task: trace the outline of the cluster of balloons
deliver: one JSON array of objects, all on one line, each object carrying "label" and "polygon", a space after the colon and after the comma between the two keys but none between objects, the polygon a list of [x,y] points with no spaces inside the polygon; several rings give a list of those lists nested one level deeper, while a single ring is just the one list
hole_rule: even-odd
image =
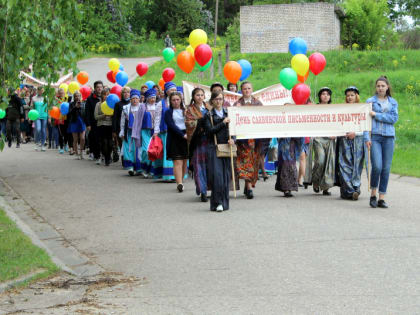
[{"label": "cluster of balloons", "polygon": [[[84,84],[88,83],[89,77],[88,72],[82,71],[78,73],[76,77],[77,81],[73,81],[69,83],[70,84],[64,83],[60,84],[59,88],[62,88],[66,95],[68,91],[72,94],[79,90],[82,95],[83,100],[85,100],[90,96],[91,92],[92,92],[90,87]],[[65,115],[67,114],[62,114]]]},{"label": "cluster of balloons", "polygon": [[242,59],[237,61],[230,61],[225,64],[224,69],[223,68],[225,78],[231,83],[232,83],[236,84],[239,80],[242,81],[246,80],[250,75],[252,72],[252,68],[251,64],[248,60]]},{"label": "cluster of balloons", "polygon": [[198,71],[205,71],[211,66],[213,59],[212,51],[211,47],[207,43],[208,38],[207,33],[203,30],[199,29],[195,29],[190,33],[189,38],[189,46],[177,56],[177,64],[182,71],[186,73],[191,73],[197,63]]},{"label": "cluster of balloons", "polygon": [[124,70],[124,68],[122,64],[120,64],[119,60],[115,58],[111,58],[108,63],[109,69],[110,69],[107,74],[107,79],[112,83],[116,83],[121,86],[127,85],[128,81],[128,75]]},{"label": "cluster of balloons", "polygon": [[279,77],[281,84],[287,89],[292,91],[292,98],[296,104],[305,104],[310,96],[310,88],[305,83],[309,75],[309,70],[316,76],[324,70],[326,63],[325,57],[320,53],[313,53],[309,58],[306,56],[307,50],[307,43],[301,38],[293,38],[289,43],[289,51],[293,56],[291,60],[291,68],[285,68],[281,70]]}]

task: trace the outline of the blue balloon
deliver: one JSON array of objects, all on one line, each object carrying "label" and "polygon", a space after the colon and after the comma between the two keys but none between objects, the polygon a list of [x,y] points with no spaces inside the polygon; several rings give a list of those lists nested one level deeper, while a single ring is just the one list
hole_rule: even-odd
[{"label": "blue balloon", "polygon": [[244,59],[242,59],[237,61],[240,65],[242,69],[242,73],[240,79],[240,81],[242,81],[248,78],[250,75],[252,71],[252,67],[250,62]]},{"label": "blue balloon", "polygon": [[20,84],[20,89],[23,89],[25,85],[24,84]]},{"label": "blue balloon", "polygon": [[115,94],[109,94],[106,99],[106,102],[108,106],[112,109],[114,109],[116,103],[120,101],[119,97]]},{"label": "blue balloon", "polygon": [[152,86],[155,86],[155,83],[152,81],[148,81],[144,84],[150,89],[154,87]]},{"label": "blue balloon", "polygon": [[124,71],[124,66],[121,64],[120,63],[119,69],[120,71]]},{"label": "blue balloon", "polygon": [[67,115],[69,111],[69,103],[67,102],[63,102],[60,107],[60,111],[62,115]]},{"label": "blue balloon", "polygon": [[302,54],[306,55],[307,51],[307,46],[306,42],[302,38],[296,37],[297,38],[293,38],[289,43],[289,50],[292,55],[301,54]]},{"label": "blue balloon", "polygon": [[124,86],[128,81],[128,76],[126,72],[122,71],[121,71],[117,73],[116,77],[116,81],[120,86]]}]

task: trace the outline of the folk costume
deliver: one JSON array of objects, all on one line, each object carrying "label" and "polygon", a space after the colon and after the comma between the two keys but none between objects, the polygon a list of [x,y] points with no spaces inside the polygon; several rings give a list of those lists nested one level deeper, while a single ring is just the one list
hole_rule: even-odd
[{"label": "folk costume", "polygon": [[[155,163],[149,160],[148,155],[148,148],[151,139],[154,133],[154,126],[157,103],[149,104],[148,100],[156,96],[156,90],[152,88],[145,91],[145,106],[146,110],[143,117],[141,136],[142,141],[141,150],[141,171],[144,177],[154,177],[156,172],[154,168]],[[155,176],[158,177],[158,174]]]}]

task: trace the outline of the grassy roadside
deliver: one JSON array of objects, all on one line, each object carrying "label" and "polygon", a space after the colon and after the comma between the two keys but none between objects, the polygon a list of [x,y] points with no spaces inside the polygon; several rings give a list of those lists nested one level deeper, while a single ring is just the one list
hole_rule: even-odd
[{"label": "grassy roadside", "polygon": [[53,274],[60,270],[51,260],[47,253],[42,249],[32,244],[31,240],[17,228],[16,224],[8,217],[2,209],[0,209],[0,283],[6,281],[18,278],[39,269],[44,269],[45,271],[35,276],[32,280],[48,277]]}]

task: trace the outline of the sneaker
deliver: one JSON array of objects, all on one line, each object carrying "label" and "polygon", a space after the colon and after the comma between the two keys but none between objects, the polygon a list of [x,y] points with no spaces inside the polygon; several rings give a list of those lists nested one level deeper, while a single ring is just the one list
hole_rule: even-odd
[{"label": "sneaker", "polygon": [[97,159],[96,161],[96,165],[100,165],[101,163],[101,159]]},{"label": "sneaker", "polygon": [[386,202],[384,201],[386,200],[381,199],[379,200],[378,201],[377,206],[380,208],[388,208],[388,206]]},{"label": "sneaker", "polygon": [[64,151],[67,152],[68,152],[69,148],[67,144],[64,146]]},{"label": "sneaker", "polygon": [[284,197],[288,198],[293,197],[293,193],[292,195],[291,191],[288,191],[284,192]]},{"label": "sneaker", "polygon": [[206,194],[203,193],[202,192],[200,196],[201,202],[207,202],[208,200],[208,198]]},{"label": "sneaker", "polygon": [[179,184],[178,183],[177,188],[180,193],[183,192],[184,188],[184,185],[183,184]]},{"label": "sneaker", "polygon": [[128,174],[131,176],[134,176],[134,171],[132,168],[128,170]]},{"label": "sneaker", "polygon": [[84,159],[83,154],[83,152],[81,152],[80,155],[80,160],[83,160]]},{"label": "sneaker", "polygon": [[360,192],[355,191],[357,192],[353,192],[352,197],[353,200],[358,200],[360,194],[358,193]]},{"label": "sneaker", "polygon": [[225,209],[223,209],[223,204],[222,206],[221,204],[217,206],[216,210],[217,212],[221,212]]},{"label": "sneaker", "polygon": [[45,152],[46,150],[45,146],[43,144],[41,147],[41,151]]},{"label": "sneaker", "polygon": [[37,144],[35,144],[35,151],[40,151],[40,148],[41,146]]},{"label": "sneaker", "polygon": [[64,150],[62,149],[60,149],[59,152],[59,154],[64,154]]},{"label": "sneaker", "polygon": [[323,190],[323,195],[326,196],[330,196],[331,194],[332,193],[327,190]]},{"label": "sneaker", "polygon": [[94,161],[95,160],[93,155],[91,154],[89,154],[89,159],[90,161]]},{"label": "sneaker", "polygon": [[372,208],[377,208],[378,205],[376,196],[372,196],[370,197],[370,201],[369,203]]}]

